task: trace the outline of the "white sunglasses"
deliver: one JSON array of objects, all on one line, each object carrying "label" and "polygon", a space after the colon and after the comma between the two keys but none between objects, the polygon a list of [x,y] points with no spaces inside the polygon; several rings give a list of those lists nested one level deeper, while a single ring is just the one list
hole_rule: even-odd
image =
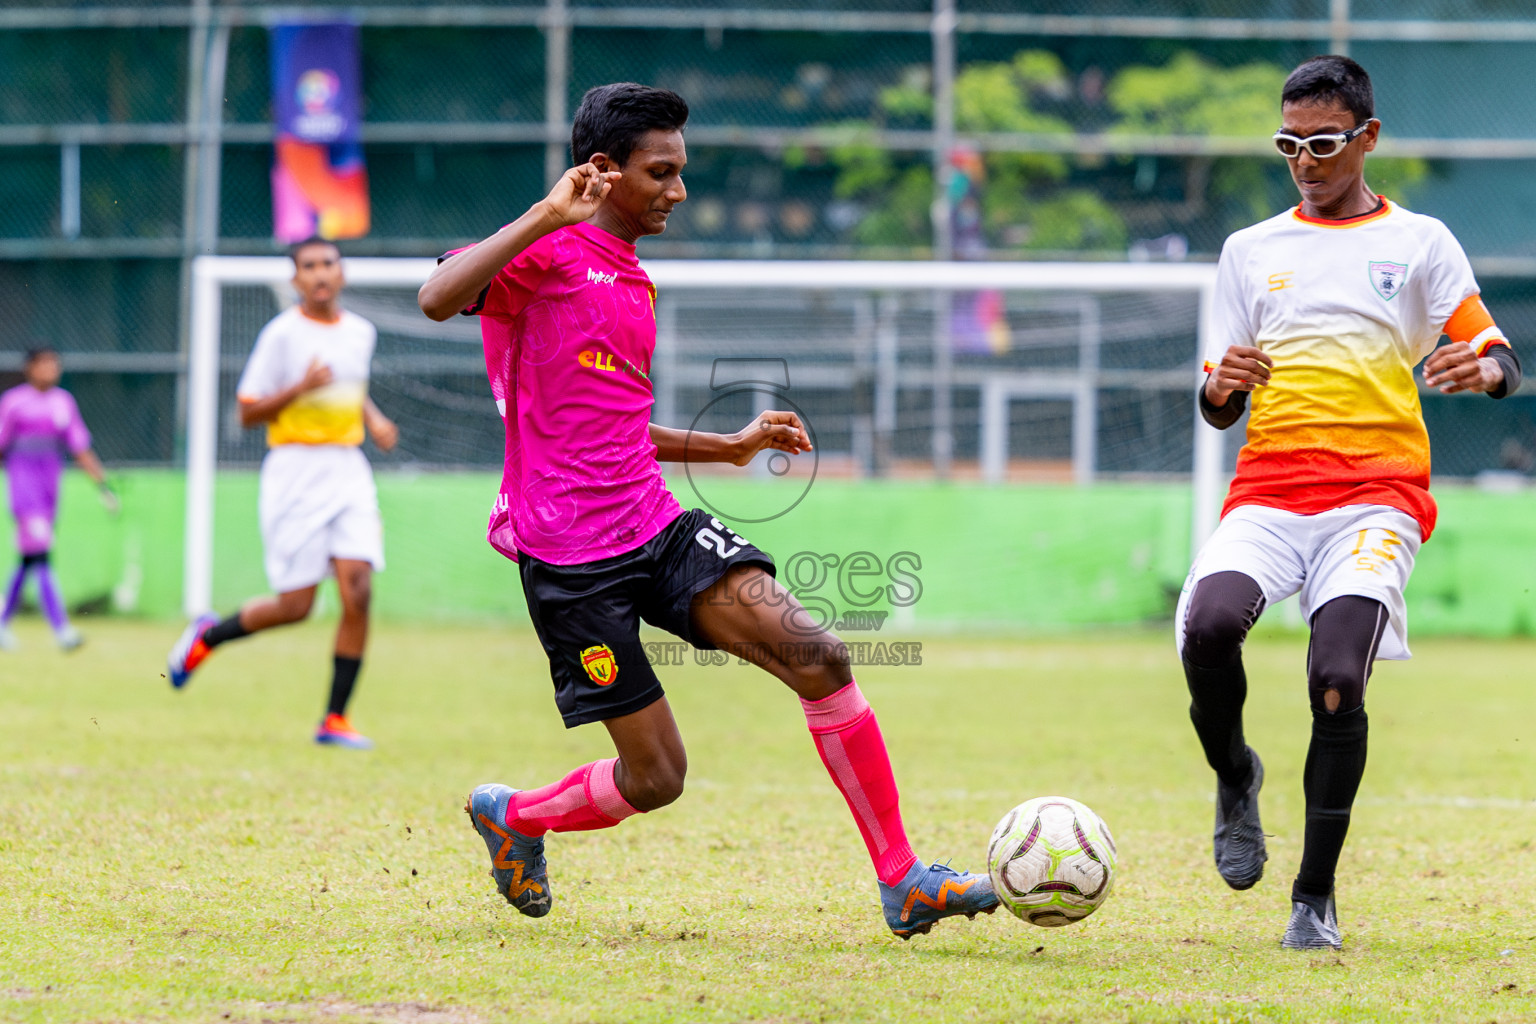
[{"label": "white sunglasses", "polygon": [[1281,131],[1276,132],[1273,137],[1277,151],[1283,156],[1289,159],[1297,158],[1304,149],[1316,159],[1326,159],[1338,155],[1348,143],[1368,129],[1376,119],[1372,118],[1351,129],[1342,133],[1321,134],[1303,138]]}]

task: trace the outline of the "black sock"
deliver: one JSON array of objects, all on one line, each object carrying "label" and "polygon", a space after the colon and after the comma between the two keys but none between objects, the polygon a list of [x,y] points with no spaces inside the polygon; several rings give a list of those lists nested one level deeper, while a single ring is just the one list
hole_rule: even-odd
[{"label": "black sock", "polygon": [[1293,893],[1322,897],[1332,891],[1336,867],[1349,827],[1352,805],[1364,772],[1367,752],[1368,719],[1364,707],[1335,715],[1314,709],[1312,736],[1304,771],[1304,789],[1306,801],[1305,839],[1300,868],[1293,886]]},{"label": "black sock", "polygon": [[210,649],[224,642],[241,638],[249,635],[250,631],[244,628],[240,621],[240,613],[236,612],[208,629],[203,635],[203,641]]},{"label": "black sock", "polygon": [[328,714],[344,715],[354,687],[361,665],[361,658],[354,658],[334,654],[333,661],[334,668],[328,710]]},{"label": "black sock", "polygon": [[1242,723],[1242,711],[1246,697],[1246,674],[1240,658],[1234,659],[1229,665],[1215,669],[1196,666],[1185,657],[1183,665],[1191,697],[1190,716],[1209,764],[1224,784],[1241,792],[1246,790],[1252,775],[1252,761],[1248,754]]}]

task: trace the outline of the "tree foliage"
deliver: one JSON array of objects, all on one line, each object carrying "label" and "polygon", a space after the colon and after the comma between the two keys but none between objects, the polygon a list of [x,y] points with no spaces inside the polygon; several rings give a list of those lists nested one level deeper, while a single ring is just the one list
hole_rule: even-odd
[{"label": "tree foliage", "polygon": [[1106,97],[1118,120],[1111,132],[1162,135],[1195,135],[1250,137],[1271,133],[1278,125],[1279,96],[1288,72],[1273,63],[1257,62],[1225,69],[1185,50],[1161,67],[1129,66],[1117,73],[1106,87]]},{"label": "tree foliage", "polygon": [[[1185,50],[1160,67],[1128,66],[1117,73],[1106,88],[1106,97],[1118,120],[1109,131],[1122,134],[1261,137],[1280,127],[1279,99],[1288,71],[1270,62],[1256,62],[1225,69]],[[1274,213],[1277,206],[1296,201],[1284,163],[1278,157],[1267,162],[1251,158],[1193,156],[1181,158],[1187,184],[1182,211],[1186,217],[1203,213],[1208,203],[1229,211],[1224,228],[1230,231]],[[1367,165],[1368,181],[1399,200],[1428,173],[1427,161],[1414,158],[1372,158]]]},{"label": "tree foliage", "polygon": [[[1137,184],[1144,197],[1108,199],[1102,190],[1071,183],[1079,162],[1067,154],[1052,152],[987,152],[975,188],[986,245],[993,249],[1123,251],[1131,234],[1128,222],[1144,229],[1180,230],[1209,217],[1223,233],[1269,215],[1296,198],[1280,158],[1196,156],[1120,159],[1115,166],[1151,168],[1154,183],[1158,164],[1177,166],[1182,199]],[[1108,134],[1252,137],[1265,137],[1279,125],[1279,97],[1287,72],[1276,64],[1259,61],[1226,68],[1185,50],[1161,66],[1130,65],[1113,74],[1103,91]],[[931,122],[934,101],[927,69],[909,69],[901,81],[880,90],[871,119],[840,124],[847,140],[826,148],[823,158],[837,169],[834,190],[838,198],[860,204],[865,212],[851,233],[862,244],[889,246],[923,245],[930,235],[934,180],[925,155],[900,156],[873,144],[872,130]],[[1075,131],[1069,115],[1083,106],[1074,78],[1056,53],[1025,49],[1007,61],[972,62],[959,70],[953,95],[957,134],[1066,135]],[[1367,166],[1370,184],[1398,200],[1429,172],[1426,160],[1374,158]],[[786,160],[799,165],[812,158],[805,150],[791,150]]]}]

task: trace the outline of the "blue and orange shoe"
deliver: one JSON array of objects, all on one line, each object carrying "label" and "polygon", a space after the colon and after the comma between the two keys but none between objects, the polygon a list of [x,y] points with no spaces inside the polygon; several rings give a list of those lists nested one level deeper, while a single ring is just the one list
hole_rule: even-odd
[{"label": "blue and orange shoe", "polygon": [[1000,906],[989,876],[958,872],[942,864],[926,865],[918,859],[895,887],[880,883],[881,902],[887,924],[898,938],[905,940],[916,934],[927,934],[940,919],[963,914],[971,920],[979,913],[991,914]]},{"label": "blue and orange shoe", "polygon": [[470,794],[464,809],[476,831],[485,842],[492,861],[491,874],[498,892],[523,915],[537,918],[548,914],[552,907],[552,891],[548,878],[543,838],[531,838],[505,826],[510,797],[520,791],[507,786],[493,783],[480,785]]},{"label": "blue and orange shoe", "polygon": [[179,689],[185,686],[193,672],[213,650],[203,640],[204,633],[219,621],[217,615],[205,614],[197,618],[187,627],[167,658],[168,678],[173,688]]},{"label": "blue and orange shoe", "polygon": [[329,712],[319,726],[314,738],[317,744],[338,746],[358,750],[368,750],[373,748],[373,742],[352,727],[345,716]]}]

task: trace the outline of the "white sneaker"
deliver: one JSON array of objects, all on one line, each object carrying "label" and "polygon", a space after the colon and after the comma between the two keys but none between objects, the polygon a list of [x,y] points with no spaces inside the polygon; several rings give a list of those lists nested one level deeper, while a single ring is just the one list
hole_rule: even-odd
[{"label": "white sneaker", "polygon": [[80,648],[84,642],[84,638],[73,625],[67,625],[56,633],[56,640],[61,651],[70,652]]},{"label": "white sneaker", "polygon": [[19,645],[14,635],[8,626],[0,626],[0,651],[13,651],[18,649]]}]

